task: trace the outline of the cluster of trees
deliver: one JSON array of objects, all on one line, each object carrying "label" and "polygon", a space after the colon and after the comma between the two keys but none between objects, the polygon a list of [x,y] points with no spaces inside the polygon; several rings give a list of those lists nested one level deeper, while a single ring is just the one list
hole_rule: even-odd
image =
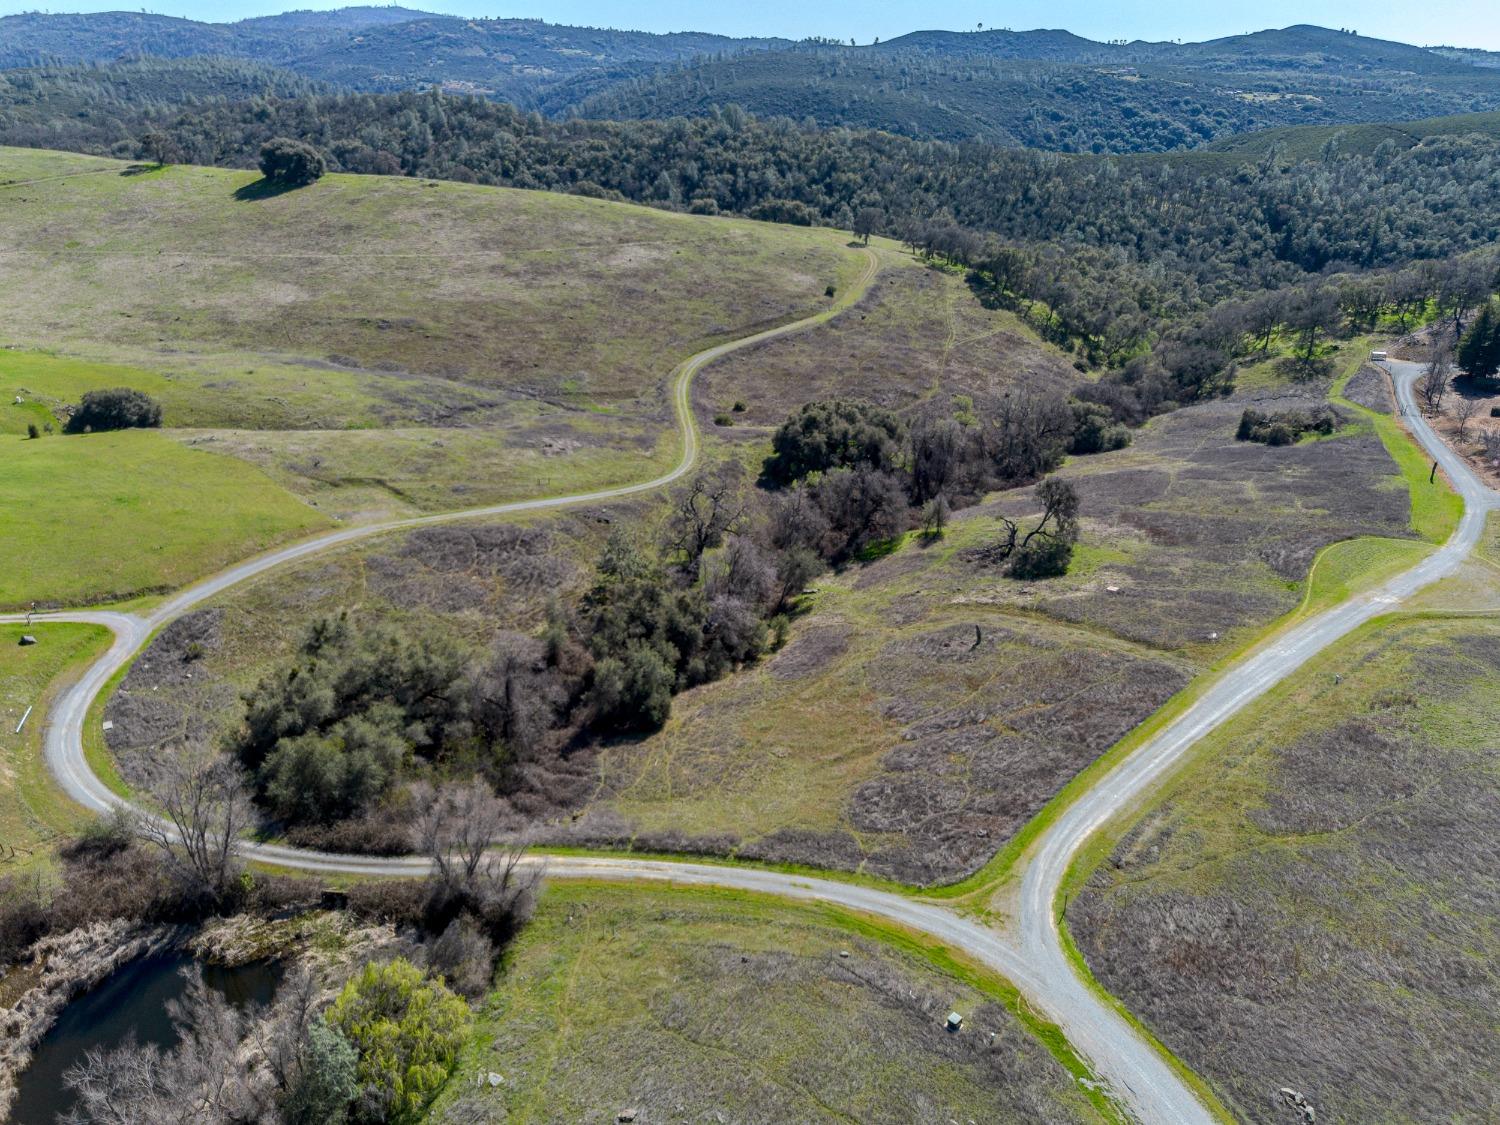
[{"label": "cluster of trees", "polygon": [[1492,299],[1485,302],[1478,314],[1460,340],[1455,355],[1456,361],[1466,374],[1473,378],[1492,379],[1500,372],[1500,306]]},{"label": "cluster of trees", "polygon": [[639,119],[699,115],[732,101],[757,114],[951,140],[978,139],[1053,151],[1133,153],[1198,148],[1215,137],[1287,125],[1407,120],[1495,107],[1500,87],[1492,75],[1443,61],[1426,52],[1370,43],[1370,50],[1332,39],[1319,29],[1301,28],[1244,39],[1232,45],[1098,44],[1051,32],[1021,33],[1004,42],[985,36],[920,33],[868,48],[807,41],[794,48],[701,58],[646,74],[617,73],[614,82],[587,75],[557,85],[534,100],[546,112],[593,118]]},{"label": "cluster of trees", "polygon": [[162,420],[162,407],[144,392],[124,387],[86,392],[65,425],[65,432],[72,434],[109,431],[131,428],[145,428],[160,427]]},{"label": "cluster of trees", "polygon": [[475,724],[475,695],[467,655],[448,639],[382,623],[361,623],[344,613],[311,623],[291,664],[265,677],[246,697],[246,720],[233,745],[235,754],[249,774],[262,801],[276,817],[291,825],[326,822],[358,816],[373,809],[418,760],[429,764],[458,755],[483,741]]},{"label": "cluster of trees", "polygon": [[1332,434],[1342,422],[1342,418],[1334,408],[1325,405],[1306,410],[1291,410],[1267,413],[1248,407],[1243,413],[1236,432],[1237,440],[1280,446],[1293,444],[1306,434],[1313,433],[1324,435]]},{"label": "cluster of trees", "polygon": [[908,244],[921,253],[969,268],[971,285],[983,301],[1013,308],[1053,342],[1075,351],[1087,365],[1112,367],[1112,384],[1130,386],[1138,408],[1129,414],[1146,415],[1232,389],[1235,361],[1267,352],[1280,331],[1291,346],[1293,375],[1308,378],[1326,374],[1322,345],[1332,335],[1368,332],[1382,322],[1401,332],[1430,314],[1461,324],[1466,313],[1495,289],[1498,263],[1492,251],[1426,261],[1402,269],[1333,274],[1195,307],[1162,283],[1162,272],[1136,265],[1122,254],[1015,246],[948,224],[927,223],[908,234]]}]

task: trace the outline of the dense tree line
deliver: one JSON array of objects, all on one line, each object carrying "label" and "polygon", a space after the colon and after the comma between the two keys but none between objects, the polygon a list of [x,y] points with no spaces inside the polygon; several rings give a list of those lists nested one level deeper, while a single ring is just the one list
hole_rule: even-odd
[{"label": "dense tree line", "polygon": [[[1494,241],[1500,209],[1500,139],[1441,135],[1413,148],[1288,163],[1274,153],[1238,168],[1214,158],[1095,159],[1006,149],[987,144],[922,142],[875,132],[802,128],[785,119],[758,120],[731,106],[700,119],[622,123],[591,121],[555,122],[481,99],[425,93],[256,99],[168,114],[146,113],[107,145],[83,143],[79,146],[134,157],[146,131],[166,131],[188,162],[253,167],[262,145],[278,135],[306,141],[325,153],[331,170],[414,175],[606,196],[683,210],[764,214],[850,228],[863,211],[877,232],[902,235],[921,225],[952,228],[1071,259],[1086,250],[1098,259],[1079,268],[1098,274],[1122,262],[1139,270],[1126,295],[1150,311],[1167,300],[1197,308],[1239,293],[1280,287],[1312,273],[1384,267],[1447,256]],[[23,131],[0,134],[0,139],[30,144]]]}]

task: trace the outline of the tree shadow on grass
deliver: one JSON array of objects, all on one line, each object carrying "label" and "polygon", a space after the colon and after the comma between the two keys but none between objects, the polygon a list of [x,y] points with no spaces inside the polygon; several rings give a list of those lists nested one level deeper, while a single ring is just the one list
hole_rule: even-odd
[{"label": "tree shadow on grass", "polygon": [[120,172],[121,177],[133,177],[163,170],[166,166],[149,162],[137,162],[129,165]]},{"label": "tree shadow on grass", "polygon": [[298,189],[307,185],[290,183],[262,178],[237,189],[233,194],[236,201],[247,202],[272,198]]}]

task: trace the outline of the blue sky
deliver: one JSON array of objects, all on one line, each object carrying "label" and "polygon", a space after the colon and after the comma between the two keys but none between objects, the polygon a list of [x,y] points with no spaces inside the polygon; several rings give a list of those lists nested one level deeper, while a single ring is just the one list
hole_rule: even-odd
[{"label": "blue sky", "polygon": [[[538,17],[554,22],[659,31],[700,30],[739,35],[772,34],[796,38],[815,34],[868,41],[922,28],[970,29],[982,22],[985,27],[1063,27],[1091,38],[1202,39],[1297,23],[1353,28],[1364,34],[1422,44],[1450,43],[1500,50],[1500,4],[1485,0],[1203,0],[829,0],[816,4],[800,0],[759,0],[755,3],[702,4],[700,0],[648,0],[629,4],[613,0],[516,0],[516,6],[496,4],[495,0],[406,0],[406,6],[461,15]],[[228,20],[298,8],[337,8],[349,0],[147,0],[147,10],[201,19]],[[139,7],[139,0],[51,0],[0,0],[0,14],[31,10],[94,11]]]}]

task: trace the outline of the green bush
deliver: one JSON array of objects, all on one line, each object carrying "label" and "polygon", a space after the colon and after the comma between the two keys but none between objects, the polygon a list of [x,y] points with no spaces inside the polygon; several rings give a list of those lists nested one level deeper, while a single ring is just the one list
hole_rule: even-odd
[{"label": "green bush", "polygon": [[1109,408],[1101,404],[1089,402],[1075,402],[1071,404],[1074,418],[1074,428],[1069,450],[1071,454],[1084,455],[1112,451],[1125,447],[1130,441],[1129,431],[1123,424],[1117,421]]},{"label": "green bush", "polygon": [[622,731],[659,729],[669,717],[675,673],[661,654],[644,644],[631,644],[621,658],[607,657],[598,661],[588,702],[598,725]]},{"label": "green bush", "polygon": [[326,173],[326,161],[319,151],[307,143],[284,137],[277,137],[268,141],[261,147],[259,155],[259,167],[266,180],[282,186],[293,187],[311,184]]},{"label": "green bush", "polygon": [[312,623],[291,666],[265,677],[246,697],[246,722],[235,747],[242,763],[252,772],[261,793],[276,814],[293,823],[325,822],[366,811],[385,793],[412,755],[434,760],[447,748],[472,739],[467,663],[462,652],[446,637],[411,634],[386,624],[358,626],[346,613]]},{"label": "green bush", "polygon": [[282,1103],[282,1113],[288,1125],[340,1125],[346,1119],[349,1107],[359,1092],[358,1053],[346,1037],[319,1017],[309,1025],[303,1061]]},{"label": "green bush", "polygon": [[1247,408],[1243,413],[1236,432],[1236,440],[1250,441],[1276,446],[1292,445],[1306,433],[1332,434],[1342,422],[1342,417],[1331,407],[1321,406],[1305,411],[1291,410],[1268,415],[1253,408]]},{"label": "green bush", "polygon": [[780,426],[773,438],[773,454],[765,463],[765,477],[774,484],[787,485],[816,472],[865,466],[881,471],[893,470],[900,461],[907,434],[905,424],[891,412],[871,404],[852,400],[829,400],[807,403]]},{"label": "green bush", "polygon": [[126,429],[160,427],[162,420],[162,410],[159,404],[142,392],[131,388],[120,387],[86,392],[66,424],[65,432],[72,434]]},{"label": "green bush", "polygon": [[364,1117],[397,1125],[420,1120],[422,1112],[449,1077],[471,1029],[472,1017],[466,1004],[439,980],[430,979],[418,968],[402,958],[383,964],[369,964],[346,984],[327,1013],[327,1022],[353,1046],[358,1056],[356,1072],[360,1089],[359,1113]]},{"label": "green bush", "polygon": [[1027,580],[1061,576],[1066,573],[1071,562],[1073,551],[1073,543],[1064,538],[1054,537],[1045,538],[1037,537],[1014,553],[1009,565],[1008,572],[1012,578]]}]

